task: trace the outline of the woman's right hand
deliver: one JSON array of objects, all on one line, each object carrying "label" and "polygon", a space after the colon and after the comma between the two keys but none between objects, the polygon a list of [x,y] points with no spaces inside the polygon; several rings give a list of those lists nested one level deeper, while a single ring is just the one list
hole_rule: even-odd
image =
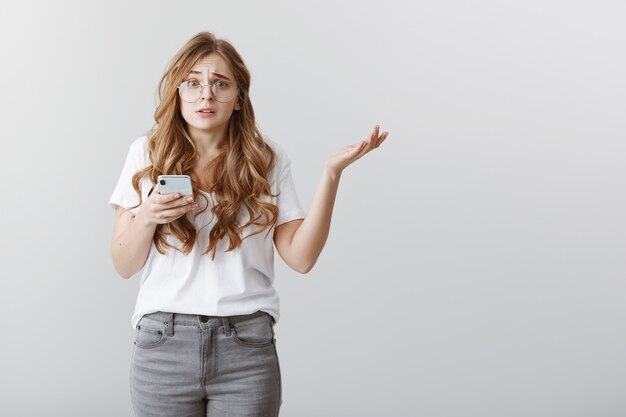
[{"label": "woman's right hand", "polygon": [[157,184],[148,198],[141,204],[139,212],[147,223],[158,224],[162,224],[169,223],[181,217],[190,211],[198,207],[194,201],[192,196],[182,196],[176,197],[177,193],[173,193],[161,195]]}]

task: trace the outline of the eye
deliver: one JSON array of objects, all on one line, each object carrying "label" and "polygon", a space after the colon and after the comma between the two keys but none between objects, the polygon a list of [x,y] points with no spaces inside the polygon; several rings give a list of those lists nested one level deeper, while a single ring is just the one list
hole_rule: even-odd
[{"label": "eye", "polygon": [[216,84],[217,87],[219,87],[223,88],[228,86],[228,83],[227,83],[223,81],[217,81]]},{"label": "eye", "polygon": [[188,81],[187,81],[186,85],[189,87],[196,87],[200,84],[195,80],[190,80]]}]

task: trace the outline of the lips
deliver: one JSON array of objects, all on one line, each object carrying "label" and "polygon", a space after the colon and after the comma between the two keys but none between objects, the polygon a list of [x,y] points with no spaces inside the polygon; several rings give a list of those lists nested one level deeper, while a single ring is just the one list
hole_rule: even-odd
[{"label": "lips", "polygon": [[215,109],[209,108],[202,108],[195,112],[199,112],[208,113],[206,112],[214,113],[216,112]]}]

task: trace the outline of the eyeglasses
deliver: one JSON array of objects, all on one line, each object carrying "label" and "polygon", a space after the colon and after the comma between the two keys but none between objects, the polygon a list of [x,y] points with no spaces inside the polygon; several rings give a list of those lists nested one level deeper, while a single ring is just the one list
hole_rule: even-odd
[{"label": "eyeglasses", "polygon": [[227,102],[233,99],[238,89],[234,84],[220,80],[210,84],[202,84],[195,80],[183,81],[177,88],[180,96],[185,102],[192,103],[197,101],[201,98],[204,87],[209,86],[211,87],[211,91],[215,99],[219,102]]}]

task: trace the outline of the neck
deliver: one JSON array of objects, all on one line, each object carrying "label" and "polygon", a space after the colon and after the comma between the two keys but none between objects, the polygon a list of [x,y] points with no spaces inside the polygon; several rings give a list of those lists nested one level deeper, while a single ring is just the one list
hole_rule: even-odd
[{"label": "neck", "polygon": [[204,160],[211,159],[218,154],[220,146],[226,139],[226,126],[218,132],[199,130],[189,126],[188,132],[196,147],[200,160]]}]

